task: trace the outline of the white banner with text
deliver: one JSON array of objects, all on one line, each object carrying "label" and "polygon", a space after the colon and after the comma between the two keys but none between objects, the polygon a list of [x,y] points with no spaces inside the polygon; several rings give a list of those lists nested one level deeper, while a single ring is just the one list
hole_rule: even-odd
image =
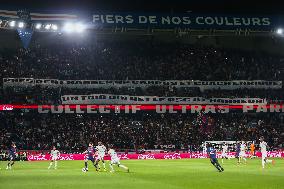
[{"label": "white banner with text", "polygon": [[231,90],[248,88],[249,89],[278,89],[282,88],[282,81],[276,81],[254,80],[243,80],[221,81],[211,81],[189,80],[69,80],[47,79],[21,78],[3,78],[3,87],[15,86],[16,87],[29,87],[36,86],[56,88],[62,87],[65,88],[85,89],[100,88],[110,88],[133,87],[139,87],[144,88],[152,86],[164,86],[180,88],[183,87],[193,88],[208,89],[218,89]]},{"label": "white banner with text", "polygon": [[123,95],[101,94],[94,94],[90,95],[67,95],[61,96],[61,100],[62,104],[110,104],[114,105],[121,104],[119,105],[128,104],[184,104],[216,104],[237,105],[261,104],[267,104],[266,99],[256,98],[214,98],[192,97],[168,97],[146,96],[135,96]]}]

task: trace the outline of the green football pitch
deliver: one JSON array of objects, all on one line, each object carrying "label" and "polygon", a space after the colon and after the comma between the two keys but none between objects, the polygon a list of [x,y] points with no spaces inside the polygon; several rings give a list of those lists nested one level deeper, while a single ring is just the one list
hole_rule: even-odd
[{"label": "green football pitch", "polygon": [[97,172],[89,165],[89,172],[84,173],[80,170],[83,168],[83,161],[59,161],[57,170],[52,169],[50,170],[47,169],[49,162],[45,161],[37,162],[16,162],[12,170],[5,170],[6,162],[0,162],[0,189],[44,189],[48,188],[65,189],[123,189],[202,189],[284,189],[284,159],[275,159],[275,165],[268,165],[263,171],[261,167],[261,159],[248,160],[247,164],[236,165],[236,159],[226,160],[223,165],[225,171],[220,173],[211,165],[208,159],[188,159],[186,160],[125,160],[120,162],[130,168],[130,172],[127,173],[117,167],[115,173],[105,172]]}]

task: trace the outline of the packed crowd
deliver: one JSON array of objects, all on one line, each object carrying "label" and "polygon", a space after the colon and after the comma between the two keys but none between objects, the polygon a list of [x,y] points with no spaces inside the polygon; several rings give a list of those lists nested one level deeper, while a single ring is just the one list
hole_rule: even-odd
[{"label": "packed crowd", "polygon": [[[0,50],[0,79],[7,77],[14,77],[62,79],[77,79],[82,80],[86,79],[129,80],[133,79],[160,80],[231,80],[283,80],[284,61],[283,57],[269,55],[264,53],[250,52],[237,50],[198,46],[175,43],[159,43],[151,41],[138,42],[129,40],[122,43],[117,41],[105,40],[103,41],[93,41],[76,44],[66,44],[55,41],[51,46],[47,45],[43,46],[35,41],[32,44],[30,49],[19,49],[14,51],[8,50]],[[283,94],[282,90],[244,90],[224,91],[220,92],[220,90],[201,91],[197,88],[178,88],[160,87],[154,86],[146,89],[136,88],[79,90],[55,89],[34,87],[31,89],[22,90],[9,88],[1,92],[0,102],[7,103],[40,103],[44,104],[55,103],[60,103],[60,96],[66,94],[96,94],[100,93],[130,95],[169,96],[178,96],[221,97],[258,97],[272,99],[283,99]]]},{"label": "packed crowd", "polygon": [[[260,136],[265,136],[272,149],[278,149],[283,148],[284,123],[283,118],[279,114],[255,115],[234,113],[225,115],[217,114],[192,114],[188,115],[174,114],[161,114],[143,113],[132,115],[109,114],[105,115],[99,114],[94,115],[64,114],[41,114],[25,113],[7,112],[1,114],[1,123],[5,125],[1,127],[0,138],[0,144],[7,145],[12,141],[17,142],[19,149],[30,150],[49,150],[54,145],[66,152],[82,152],[90,141],[96,142],[102,141],[106,144],[112,144],[119,149],[154,149],[154,145],[175,145],[177,149],[184,149],[194,151],[202,151],[202,142],[206,141],[235,140],[258,141]],[[1,147],[5,150],[5,145]]]},{"label": "packed crowd", "polygon": [[182,80],[186,79],[191,80],[254,80],[258,79],[265,80],[281,80],[283,75],[282,72],[284,58],[263,53],[251,52],[218,48],[197,46],[175,43],[158,43],[146,41],[143,42],[131,41],[120,42],[108,40],[104,41],[94,41],[71,45],[54,41],[51,46],[43,46],[38,43],[34,42],[29,50],[19,49],[15,52],[1,50],[0,55],[0,78],[7,77],[46,78],[57,79],[87,79],[130,80],[134,79],[161,80],[171,79]]}]

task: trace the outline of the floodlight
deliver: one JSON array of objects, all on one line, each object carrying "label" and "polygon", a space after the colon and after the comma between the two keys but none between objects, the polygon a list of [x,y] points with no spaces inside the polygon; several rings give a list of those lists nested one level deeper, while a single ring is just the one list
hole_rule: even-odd
[{"label": "floodlight", "polygon": [[46,26],[45,24],[45,29],[48,30],[51,28],[51,24],[47,24]]},{"label": "floodlight", "polygon": [[280,35],[283,34],[283,29],[282,28],[278,28],[276,32],[276,33]]},{"label": "floodlight", "polygon": [[35,28],[39,30],[40,29],[41,29],[42,24],[41,23],[37,23],[35,27]]},{"label": "floodlight", "polygon": [[19,22],[18,25],[19,28],[23,28],[24,27],[24,23],[23,22]]},{"label": "floodlight", "polygon": [[58,28],[59,27],[55,24],[52,24],[51,28],[54,30],[57,30]]},{"label": "floodlight", "polygon": [[16,23],[16,21],[12,21],[10,22],[9,23],[10,28],[11,27],[15,27]]}]

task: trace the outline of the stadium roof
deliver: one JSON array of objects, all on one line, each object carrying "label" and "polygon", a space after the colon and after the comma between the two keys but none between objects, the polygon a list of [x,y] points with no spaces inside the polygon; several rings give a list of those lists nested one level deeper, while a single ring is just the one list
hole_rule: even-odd
[{"label": "stadium roof", "polygon": [[182,12],[189,11],[202,13],[206,12],[207,13],[252,13],[279,14],[284,13],[284,8],[276,1],[247,1],[213,0],[200,0],[196,1],[190,0],[48,0],[50,1],[42,0],[36,0],[38,1],[30,0],[2,0],[1,3],[1,8],[17,10],[18,9],[22,9],[24,8],[30,10],[42,11],[46,10],[51,11],[51,10],[56,11],[62,10],[75,12],[80,11],[96,11],[100,10],[107,11],[155,11],[170,12],[168,11]]}]

